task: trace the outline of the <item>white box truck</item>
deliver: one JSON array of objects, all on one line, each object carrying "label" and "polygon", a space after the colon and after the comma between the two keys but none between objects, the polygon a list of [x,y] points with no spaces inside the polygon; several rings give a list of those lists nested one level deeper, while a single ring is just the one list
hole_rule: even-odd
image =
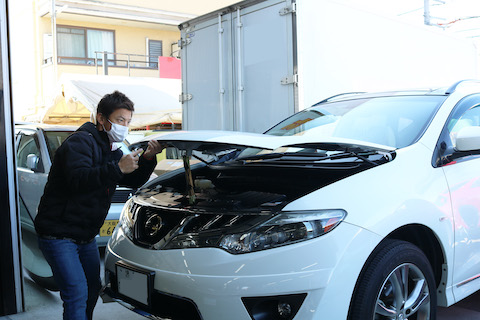
[{"label": "white box truck", "polygon": [[193,19],[179,25],[181,32],[182,83],[183,127],[188,130],[199,129],[214,129],[261,132],[290,115],[330,96],[345,92],[374,91],[423,87],[447,86],[460,79],[477,77],[477,54],[473,43],[453,36],[434,27],[412,25],[353,7],[346,1],[320,0],[247,0]]}]

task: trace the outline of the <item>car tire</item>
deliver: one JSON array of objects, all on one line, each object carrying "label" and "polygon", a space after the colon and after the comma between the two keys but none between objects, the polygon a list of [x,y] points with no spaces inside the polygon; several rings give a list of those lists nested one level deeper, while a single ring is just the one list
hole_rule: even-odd
[{"label": "car tire", "polygon": [[432,268],[425,254],[417,246],[405,241],[387,239],[377,247],[365,265],[357,282],[349,312],[349,320],[405,319],[432,320],[436,319],[436,288]]}]

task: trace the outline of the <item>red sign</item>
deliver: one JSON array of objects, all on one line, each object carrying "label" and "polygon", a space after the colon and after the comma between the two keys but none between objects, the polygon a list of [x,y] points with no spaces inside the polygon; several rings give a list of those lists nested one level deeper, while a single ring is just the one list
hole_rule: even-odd
[{"label": "red sign", "polygon": [[159,68],[159,74],[160,78],[182,79],[181,78],[181,60],[173,57],[169,57],[159,56],[158,66]]}]

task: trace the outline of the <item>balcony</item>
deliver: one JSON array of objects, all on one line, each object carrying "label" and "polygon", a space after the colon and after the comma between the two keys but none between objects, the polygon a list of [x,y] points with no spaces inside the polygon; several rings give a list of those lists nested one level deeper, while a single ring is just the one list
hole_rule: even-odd
[{"label": "balcony", "polygon": [[[159,77],[158,56],[111,52],[95,52],[96,58],[61,57],[57,57],[57,71],[58,75],[65,73],[96,74],[140,77]],[[43,67],[46,72],[52,65],[52,57],[43,60]],[[105,69],[104,64],[107,66]]]}]

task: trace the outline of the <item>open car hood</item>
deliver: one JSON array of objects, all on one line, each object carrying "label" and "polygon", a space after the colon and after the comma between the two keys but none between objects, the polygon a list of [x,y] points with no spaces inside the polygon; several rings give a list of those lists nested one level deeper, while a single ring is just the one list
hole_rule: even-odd
[{"label": "open car hood", "polygon": [[395,148],[383,145],[349,139],[339,138],[320,138],[312,136],[281,136],[231,131],[221,131],[194,130],[190,131],[184,131],[164,132],[148,136],[132,145],[128,148],[133,149],[141,147],[145,149],[148,141],[155,140],[164,143],[171,147],[175,147],[180,150],[191,151],[199,151],[205,153],[214,154],[222,151],[234,149],[244,149],[249,147],[272,150],[282,147],[286,147],[317,148],[331,151],[354,150],[372,150],[389,152],[395,150]]}]

